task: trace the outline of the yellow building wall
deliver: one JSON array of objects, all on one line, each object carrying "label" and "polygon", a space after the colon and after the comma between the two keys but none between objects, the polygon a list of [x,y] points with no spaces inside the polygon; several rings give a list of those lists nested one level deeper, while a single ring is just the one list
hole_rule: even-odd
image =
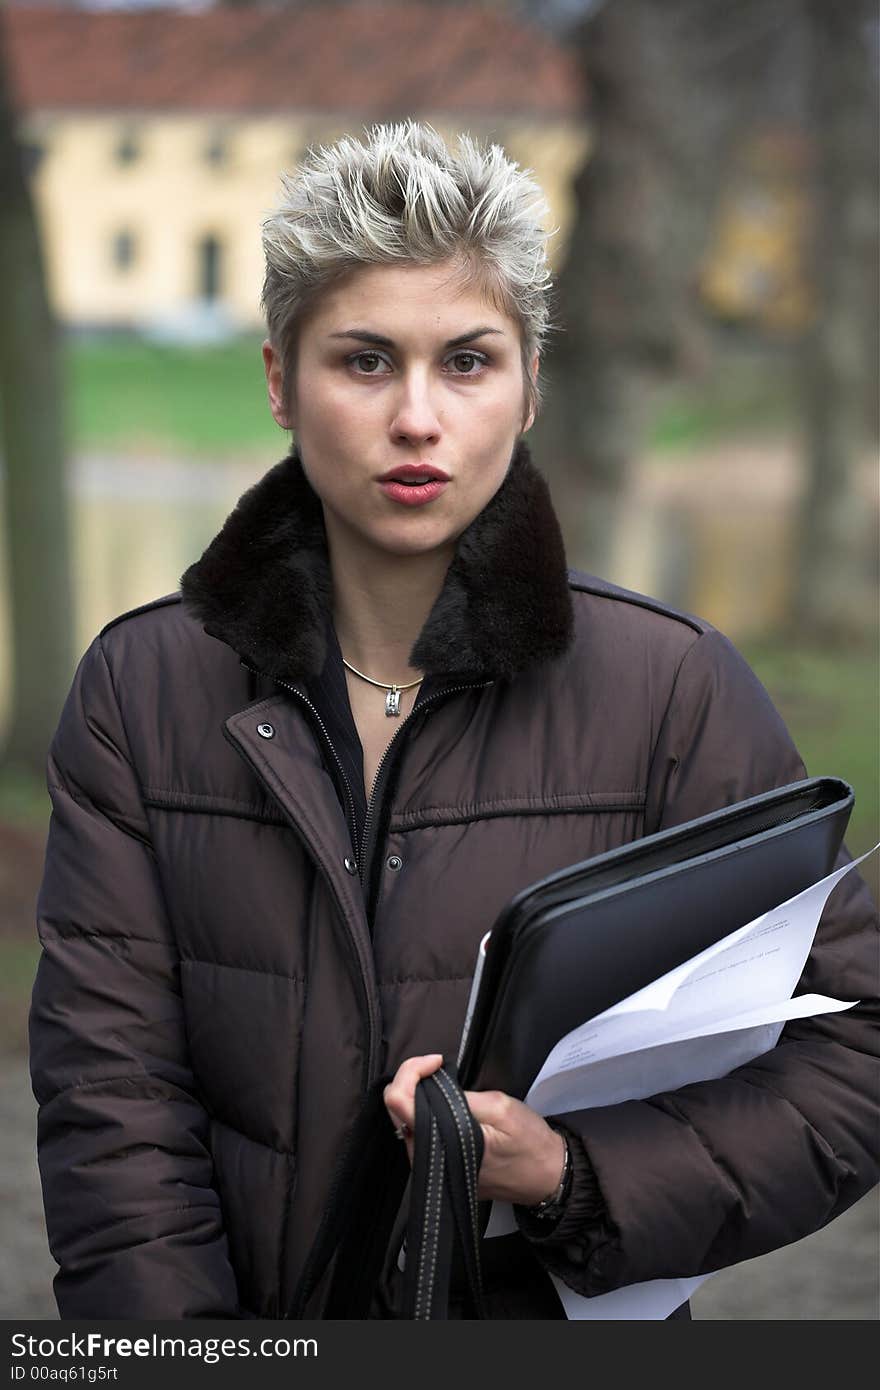
[{"label": "yellow building wall", "polygon": [[[108,326],[140,325],[174,315],[199,300],[199,242],[213,235],[223,247],[219,302],[240,328],[257,328],[261,322],[259,298],[263,269],[259,224],[279,196],[281,171],[292,167],[309,143],[330,141],[346,129],[361,134],[364,121],[345,123],[272,115],[244,119],[225,116],[119,113],[71,114],[53,113],[29,118],[25,136],[45,151],[34,175],[34,191],[40,218],[53,303],[64,322]],[[551,244],[551,260],[558,261],[571,217],[571,179],[588,152],[585,128],[577,124],[510,121],[490,131],[523,166],[533,169],[551,204],[551,224],[561,229]],[[113,263],[112,241],[119,232],[131,232],[136,244],[133,262],[123,271]],[[425,118],[448,138],[464,127],[482,139],[489,133],[478,125],[460,126],[430,115]],[[126,133],[136,142],[140,155],[129,163],[119,163],[115,151]],[[205,157],[206,148],[218,136],[226,142],[227,158],[215,167]]]}]

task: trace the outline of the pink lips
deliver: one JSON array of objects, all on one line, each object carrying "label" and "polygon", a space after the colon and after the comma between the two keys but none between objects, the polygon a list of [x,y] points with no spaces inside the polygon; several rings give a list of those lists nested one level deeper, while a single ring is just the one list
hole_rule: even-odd
[{"label": "pink lips", "polygon": [[429,480],[414,484],[408,484],[395,479],[379,482],[380,487],[387,497],[394,501],[410,507],[423,505],[435,499],[445,489],[448,480],[434,477]]}]

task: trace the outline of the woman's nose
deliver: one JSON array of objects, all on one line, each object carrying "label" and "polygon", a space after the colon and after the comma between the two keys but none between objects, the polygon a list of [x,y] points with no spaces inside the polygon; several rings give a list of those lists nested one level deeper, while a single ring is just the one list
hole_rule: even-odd
[{"label": "woman's nose", "polygon": [[441,428],[431,396],[430,385],[424,377],[412,375],[401,379],[395,411],[390,428],[393,439],[408,442],[427,442],[439,437]]}]

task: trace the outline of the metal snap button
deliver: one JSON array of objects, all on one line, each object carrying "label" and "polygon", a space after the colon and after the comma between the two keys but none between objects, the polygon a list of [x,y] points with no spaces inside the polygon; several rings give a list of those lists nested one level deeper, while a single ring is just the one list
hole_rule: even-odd
[{"label": "metal snap button", "polygon": [[386,866],[390,871],[397,872],[402,868],[403,862],[401,857],[397,855],[390,855],[386,861]]},{"label": "metal snap button", "polygon": [[257,726],[257,731],[260,736],[266,739],[270,739],[274,737],[275,733],[274,727],[268,723],[262,723]]},{"label": "metal snap button", "polygon": [[354,860],[349,857],[345,857],[344,862],[344,866],[349,874],[354,875],[357,873],[357,866]]}]

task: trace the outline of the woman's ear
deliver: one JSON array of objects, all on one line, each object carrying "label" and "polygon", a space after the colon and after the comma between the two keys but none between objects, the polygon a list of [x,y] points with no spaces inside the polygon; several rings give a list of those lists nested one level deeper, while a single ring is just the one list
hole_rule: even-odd
[{"label": "woman's ear", "polygon": [[280,354],[275,349],[268,338],[262,345],[262,355],[267,384],[267,390],[271,414],[278,425],[285,430],[294,429],[290,410],[284,403],[284,373]]},{"label": "woman's ear", "polygon": [[[530,382],[533,387],[536,383],[539,369],[540,355],[536,349],[529,367]],[[524,434],[532,427],[536,416],[536,408],[534,404],[529,404],[526,413],[521,432]],[[530,391],[528,399],[533,399]]]}]

